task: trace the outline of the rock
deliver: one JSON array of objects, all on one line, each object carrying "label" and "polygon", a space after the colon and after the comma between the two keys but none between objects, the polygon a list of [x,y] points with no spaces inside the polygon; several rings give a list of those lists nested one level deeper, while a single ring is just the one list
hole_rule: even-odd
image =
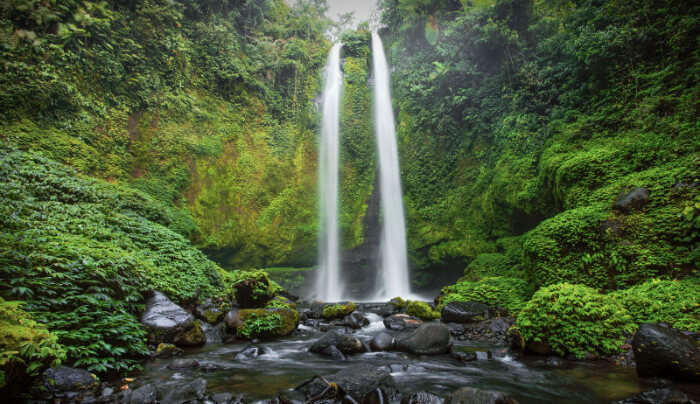
[{"label": "rock", "polygon": [[642,187],[638,187],[627,193],[621,193],[614,205],[612,209],[618,210],[624,212],[629,212],[633,210],[639,209],[648,203],[650,194],[648,189]]},{"label": "rock", "polygon": [[421,355],[431,355],[447,353],[452,345],[452,338],[448,328],[444,324],[436,323],[425,323],[415,330],[404,333],[396,337],[396,345],[398,349]]},{"label": "rock", "polygon": [[[387,369],[383,367],[379,368],[370,364],[361,364],[344,369],[332,376],[326,378],[331,382],[335,382],[342,394],[352,397],[358,403],[371,403],[374,401],[372,396],[376,394],[376,390],[382,389],[384,393],[394,388],[394,384],[393,379]],[[381,397],[386,397],[383,393]]]},{"label": "rock", "polygon": [[242,396],[237,396],[231,393],[218,393],[211,396],[211,400],[216,404],[243,404],[246,402]]},{"label": "rock", "polygon": [[383,322],[386,328],[392,330],[398,330],[400,331],[409,328],[417,328],[424,323],[423,321],[415,317],[404,314],[395,314],[387,317],[383,320]]},{"label": "rock", "polygon": [[239,327],[243,325],[243,323],[240,318],[240,313],[239,309],[232,309],[226,313],[224,317],[224,321],[227,326],[229,330],[235,330]]},{"label": "rock", "polygon": [[327,304],[323,306],[322,317],[325,319],[330,320],[344,317],[350,314],[355,311],[356,307],[355,302],[349,302],[347,303]]},{"label": "rock", "polygon": [[[273,297],[269,292],[269,282],[265,277],[253,278],[249,278],[238,281],[234,286],[236,300],[239,306],[243,308],[257,308],[262,307]],[[263,290],[263,294],[259,292]]]},{"label": "rock", "polygon": [[323,354],[329,346],[335,346],[338,350],[344,354],[351,354],[364,352],[363,344],[359,339],[351,335],[341,334],[334,331],[330,331],[324,335],[310,346],[309,351],[316,353]]},{"label": "rock", "polygon": [[[237,329],[237,335],[249,339],[261,338],[263,339],[280,337],[289,335],[296,329],[299,323],[299,316],[297,310],[286,308],[266,308],[264,309],[244,309],[239,311],[239,315],[240,325]],[[265,322],[264,326],[255,326],[254,323]],[[247,322],[250,322],[250,327]]]},{"label": "rock", "polygon": [[156,351],[152,356],[155,358],[170,358],[170,357],[182,355],[184,351],[173,344],[165,343],[161,343],[157,346]]},{"label": "rock", "polygon": [[361,313],[357,312],[353,312],[344,318],[344,324],[354,329],[358,329],[369,325],[369,320]]},{"label": "rock", "polygon": [[334,345],[331,345],[321,350],[319,353],[325,356],[327,356],[335,360],[339,360],[341,361],[346,359],[345,355]]},{"label": "rock", "polygon": [[165,404],[174,404],[191,403],[206,400],[206,394],[207,382],[201,378],[197,378],[191,382],[171,388],[164,392],[164,396],[160,403]]},{"label": "rock", "polygon": [[680,391],[667,388],[659,388],[631,396],[626,399],[614,402],[613,404],[691,404],[693,403],[686,394]]},{"label": "rock", "polygon": [[146,384],[132,391],[127,402],[130,404],[151,404],[157,402],[157,391],[154,386],[150,384]]},{"label": "rock", "polygon": [[462,362],[468,362],[477,360],[477,353],[475,352],[463,351],[458,351],[452,350],[450,354],[454,358]]},{"label": "rock", "polygon": [[451,302],[443,307],[441,314],[441,320],[444,322],[467,323],[481,321],[489,318],[489,307],[483,303],[473,302]]},{"label": "rock", "polygon": [[176,359],[166,366],[170,369],[186,369],[195,368],[199,367],[199,363],[197,360],[191,359]]},{"label": "rock", "polygon": [[198,320],[193,322],[192,326],[186,331],[176,335],[174,339],[174,343],[179,346],[187,347],[191,347],[200,346],[206,344],[207,338],[203,330],[201,323]]},{"label": "rock", "polygon": [[96,391],[100,383],[98,377],[86,370],[73,368],[63,366],[47,369],[43,374],[43,384],[51,395],[56,397],[60,397],[69,393],[77,393],[91,391]]},{"label": "rock", "polygon": [[692,382],[700,382],[700,350],[693,339],[671,328],[666,328],[659,325],[646,323],[641,325],[634,337],[632,343],[635,358],[637,365],[637,374],[641,377],[661,377]]},{"label": "rock", "polygon": [[221,321],[225,314],[218,306],[213,303],[211,299],[206,299],[203,304],[199,305],[195,308],[195,313],[197,317],[201,319],[210,324],[215,325]]},{"label": "rock", "polygon": [[385,332],[381,332],[373,337],[370,343],[370,348],[374,351],[389,351],[395,349],[395,341],[393,336]]},{"label": "rock", "polygon": [[404,395],[401,401],[401,404],[442,404],[444,400],[438,396],[428,392],[419,392],[408,395]]},{"label": "rock", "polygon": [[546,342],[540,341],[531,341],[526,343],[526,347],[529,352],[539,355],[547,355],[551,354],[552,350],[550,344]]},{"label": "rock", "polygon": [[446,397],[445,404],[519,404],[516,400],[505,393],[478,389],[470,387],[464,387],[457,390]]},{"label": "rock", "polygon": [[163,294],[159,292],[155,292],[153,296],[146,301],[146,310],[141,317],[141,323],[149,330],[149,343],[156,344],[163,342],[169,343],[173,342],[178,335],[187,332],[193,327],[194,321],[194,317],[182,308],[171,301]]},{"label": "rock", "polygon": [[249,345],[244,348],[239,352],[235,355],[235,359],[244,360],[253,359],[264,353],[262,349],[254,345]]}]

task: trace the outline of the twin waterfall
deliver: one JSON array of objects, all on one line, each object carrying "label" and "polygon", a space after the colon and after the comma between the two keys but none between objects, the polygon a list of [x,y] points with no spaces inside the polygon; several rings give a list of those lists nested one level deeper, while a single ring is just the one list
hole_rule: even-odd
[{"label": "twin waterfall", "polygon": [[[410,291],[406,245],[405,222],[403,207],[395,126],[390,88],[390,75],[380,36],[372,32],[373,72],[375,81],[374,96],[375,133],[379,160],[379,180],[382,215],[382,229],[377,281],[373,300],[378,301],[386,300],[396,296],[409,297]],[[335,44],[331,50],[325,71],[326,75],[322,103],[322,115],[319,174],[320,182],[320,206],[319,273],[316,285],[316,298],[323,301],[337,301],[353,297],[344,295],[344,281],[340,274],[340,256],[338,218],[339,176],[339,119],[343,80],[340,68],[340,54],[341,44]]]}]

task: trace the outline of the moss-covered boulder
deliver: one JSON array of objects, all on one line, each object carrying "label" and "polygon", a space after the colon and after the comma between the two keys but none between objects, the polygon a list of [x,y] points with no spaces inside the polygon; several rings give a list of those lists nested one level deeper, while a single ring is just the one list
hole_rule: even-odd
[{"label": "moss-covered boulder", "polygon": [[328,319],[333,319],[342,318],[348,315],[354,311],[356,307],[354,302],[347,302],[349,303],[328,304],[324,306],[322,314],[323,318]]},{"label": "moss-covered boulder", "polygon": [[184,351],[173,344],[165,343],[159,343],[153,356],[153,357],[158,358],[168,358],[182,354]]},{"label": "moss-covered boulder", "polygon": [[238,306],[245,308],[259,308],[263,307],[279,292],[283,290],[279,285],[269,279],[268,274],[262,270],[254,270],[248,271],[236,270],[238,271],[222,272],[225,282],[229,282],[230,291],[231,295],[236,299]]},{"label": "moss-covered boulder", "polygon": [[66,356],[65,349],[57,341],[57,337],[32,319],[30,315],[20,308],[21,302],[6,301],[0,297],[0,392],[5,393],[12,396],[27,387],[42,371],[50,366],[59,364]]},{"label": "moss-covered boulder", "polygon": [[236,329],[238,336],[249,339],[258,338],[266,339],[285,336],[291,334],[297,327],[299,323],[299,315],[296,310],[288,308],[265,308],[263,309],[243,309],[238,312],[238,324],[240,324]]},{"label": "moss-covered boulder", "polygon": [[206,343],[206,336],[203,330],[202,325],[200,321],[194,321],[191,327],[185,331],[177,335],[174,339],[175,345],[183,347],[190,347],[201,346]]},{"label": "moss-covered boulder", "polygon": [[423,320],[431,320],[435,319],[440,318],[440,312],[433,309],[431,306],[424,302],[416,301],[408,301],[406,308],[406,314],[419,318]]},{"label": "moss-covered boulder", "polygon": [[296,310],[297,307],[295,302],[286,297],[279,295],[275,295],[271,300],[266,303],[265,308],[283,308]]}]

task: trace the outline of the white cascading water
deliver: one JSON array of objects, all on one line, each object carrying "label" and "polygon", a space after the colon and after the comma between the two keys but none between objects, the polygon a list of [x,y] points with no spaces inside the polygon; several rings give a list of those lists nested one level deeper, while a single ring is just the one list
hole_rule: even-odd
[{"label": "white cascading water", "polygon": [[379,163],[380,188],[382,215],[382,234],[380,250],[380,269],[381,274],[378,278],[378,292],[375,300],[379,301],[389,299],[396,296],[408,297],[410,293],[410,287],[408,271],[405,225],[401,186],[395,126],[390,88],[390,74],[381,40],[377,32],[372,32],[372,45],[375,85],[374,93],[375,115],[375,135],[377,140]]},{"label": "white cascading water", "polygon": [[316,298],[323,301],[339,301],[343,292],[340,275],[338,212],[339,182],[339,124],[340,104],[343,80],[340,68],[340,50],[343,44],[335,44],[330,52],[325,70],[325,83],[322,97],[320,154],[319,167],[320,221],[319,254],[319,269],[316,284]]}]

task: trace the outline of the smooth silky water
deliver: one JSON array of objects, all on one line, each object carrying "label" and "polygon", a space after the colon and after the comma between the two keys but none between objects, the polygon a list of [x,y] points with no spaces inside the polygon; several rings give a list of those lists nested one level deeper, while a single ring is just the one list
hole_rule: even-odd
[{"label": "smooth silky water", "polygon": [[[462,363],[447,355],[419,356],[396,352],[376,352],[352,355],[345,361],[338,361],[306,351],[309,345],[324,334],[320,331],[301,325],[294,335],[280,340],[258,344],[266,353],[254,359],[244,360],[235,359],[236,353],[247,346],[247,342],[223,345],[208,345],[201,349],[188,351],[184,358],[198,360],[200,369],[170,370],[167,366],[174,359],[161,359],[148,362],[133,388],[145,383],[154,383],[179,385],[200,377],[206,379],[211,392],[231,392],[242,395],[249,400],[269,399],[284,391],[295,387],[315,375],[329,376],[346,367],[363,363],[389,367],[399,390],[402,394],[421,391],[427,391],[443,396],[461,387],[468,386],[511,393],[521,404],[561,403],[584,404],[607,403],[641,391],[634,369],[616,367],[605,362],[572,362],[564,369],[539,368],[531,361],[518,361],[506,357]],[[371,325],[353,334],[365,341],[385,329],[379,315],[370,314]],[[472,348],[498,350],[497,346]]]}]

